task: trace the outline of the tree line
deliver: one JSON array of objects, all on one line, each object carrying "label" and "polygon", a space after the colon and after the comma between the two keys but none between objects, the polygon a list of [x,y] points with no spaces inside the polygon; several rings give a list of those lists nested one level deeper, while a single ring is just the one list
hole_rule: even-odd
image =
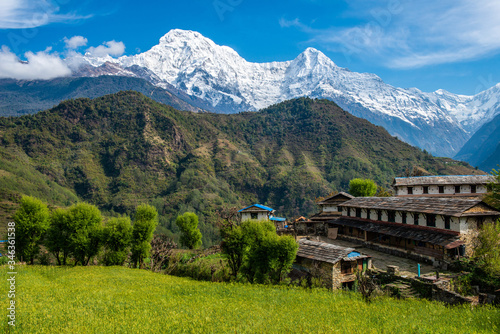
[{"label": "tree line", "polygon": [[35,259],[40,253],[40,249],[42,245],[53,255],[59,265],[67,265],[70,260],[76,265],[87,265],[103,250],[103,261],[105,265],[123,265],[130,254],[130,266],[135,267],[142,267],[145,259],[149,256],[153,234],[158,223],[158,213],[154,207],[146,204],[136,207],[134,224],[132,224],[131,218],[126,216],[111,218],[105,221],[97,207],[87,203],[79,203],[66,208],[58,208],[52,211],[39,199],[29,196],[22,196],[20,206],[13,217],[16,224],[16,254],[19,259],[33,265]]}]

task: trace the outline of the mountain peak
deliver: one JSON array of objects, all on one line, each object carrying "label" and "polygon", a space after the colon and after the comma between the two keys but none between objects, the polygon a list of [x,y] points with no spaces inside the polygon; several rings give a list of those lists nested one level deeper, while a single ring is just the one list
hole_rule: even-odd
[{"label": "mountain peak", "polygon": [[175,29],[173,29],[159,39],[159,44],[168,44],[176,40],[190,40],[201,39],[210,40],[201,34],[198,32],[193,31],[189,30]]}]

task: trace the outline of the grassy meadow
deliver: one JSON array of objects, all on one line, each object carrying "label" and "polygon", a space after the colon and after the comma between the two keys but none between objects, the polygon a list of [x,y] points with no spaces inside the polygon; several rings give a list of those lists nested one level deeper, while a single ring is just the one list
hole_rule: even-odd
[{"label": "grassy meadow", "polygon": [[[500,310],[488,307],[448,307],[443,304],[421,300],[404,301],[381,297],[368,304],[362,301],[358,294],[345,292],[329,292],[325,290],[306,290],[299,288],[202,282],[140,270],[121,267],[89,267],[19,266],[17,271],[16,314],[16,328],[7,325],[7,317],[3,316],[0,332],[9,333],[362,333],[498,333],[500,329]],[[1,308],[5,315],[8,303],[6,273],[8,269],[4,266],[0,297]]]}]

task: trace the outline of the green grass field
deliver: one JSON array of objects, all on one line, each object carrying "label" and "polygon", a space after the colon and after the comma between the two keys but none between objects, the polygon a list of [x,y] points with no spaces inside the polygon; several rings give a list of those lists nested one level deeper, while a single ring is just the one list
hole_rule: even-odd
[{"label": "green grass field", "polygon": [[16,300],[16,327],[10,327],[7,323],[7,267],[0,267],[3,272],[0,295],[0,301],[3,317],[0,332],[9,333],[496,333],[500,332],[500,310],[488,307],[448,307],[438,303],[419,300],[404,301],[381,297],[369,304],[364,303],[357,294],[353,293],[266,286],[201,282],[181,278],[121,267],[36,267],[19,266],[17,271]]}]

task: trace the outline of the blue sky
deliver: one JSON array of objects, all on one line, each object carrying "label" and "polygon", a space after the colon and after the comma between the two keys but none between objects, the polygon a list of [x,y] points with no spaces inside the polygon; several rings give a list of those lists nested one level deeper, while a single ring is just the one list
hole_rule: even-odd
[{"label": "blue sky", "polygon": [[[108,52],[115,56],[146,51],[158,42],[159,38],[174,28],[198,31],[218,44],[230,46],[248,61],[259,62],[291,60],[309,46],[319,49],[340,66],[354,71],[375,73],[387,83],[403,88],[416,87],[424,91],[433,91],[441,88],[455,93],[471,95],[488,88],[500,81],[500,0],[471,1],[467,0],[389,0],[385,1],[365,0],[290,0],[286,1],[234,0],[149,1],[45,0],[1,0],[0,8],[0,77],[12,77],[27,78],[35,73],[43,79],[48,69],[55,73],[67,74],[59,61],[71,52]],[[33,68],[5,65],[16,57],[32,62]]]}]

